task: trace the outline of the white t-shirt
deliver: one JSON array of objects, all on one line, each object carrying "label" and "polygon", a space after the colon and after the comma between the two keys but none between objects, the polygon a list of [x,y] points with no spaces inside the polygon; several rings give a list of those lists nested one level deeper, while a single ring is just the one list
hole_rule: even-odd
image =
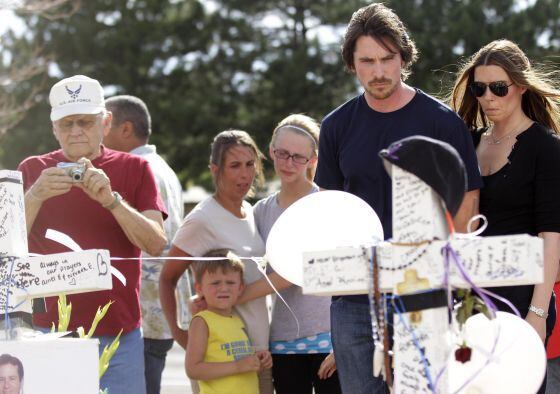
[{"label": "white t-shirt", "polygon": [[[175,246],[194,257],[202,257],[211,250],[220,249],[227,249],[241,257],[262,257],[265,252],[265,246],[256,228],[252,208],[250,204],[244,201],[243,206],[246,216],[245,218],[238,218],[221,206],[212,196],[200,203],[186,216],[173,241]],[[269,328],[269,322],[265,297],[257,299],[235,307],[243,319],[247,328],[249,338],[254,346],[261,350],[268,350]],[[244,259],[245,268],[244,279],[246,284],[252,283],[262,277],[255,262]]]},{"label": "white t-shirt", "polygon": [[[164,222],[164,228],[168,242],[161,256],[166,256],[171,246],[171,241],[181,224],[183,217],[182,188],[176,175],[162,157],[158,155],[155,146],[146,144],[138,147],[129,152],[142,157],[148,161],[153,173],[163,202],[169,215]],[[159,276],[166,259],[156,260],[147,253],[142,251],[142,279],[140,293],[140,303],[142,315],[142,329],[144,338],[155,339],[173,339],[172,335],[163,313],[159,295]],[[177,285],[178,303],[177,313],[182,326],[188,325],[190,317],[187,305],[187,300],[192,293],[186,275],[183,275]]]}]

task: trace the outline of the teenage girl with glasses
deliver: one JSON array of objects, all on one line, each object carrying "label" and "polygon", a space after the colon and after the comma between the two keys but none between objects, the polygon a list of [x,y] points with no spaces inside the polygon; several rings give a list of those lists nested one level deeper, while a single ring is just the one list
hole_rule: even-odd
[{"label": "teenage girl with glasses", "polygon": [[[317,394],[341,393],[332,352],[330,336],[330,298],[304,295],[301,288],[288,282],[275,273],[271,273],[269,277],[282,296],[293,311],[299,322],[299,333],[297,324],[289,310],[278,298],[275,302],[272,315],[270,338],[270,348],[273,358],[273,382],[277,394],[311,394],[313,390]],[[316,165],[319,139],[319,126],[312,118],[298,113],[283,119],[274,130],[270,144],[269,153],[273,161],[275,171],[281,182],[281,188],[279,192],[257,202],[254,208],[255,218],[259,232],[265,243],[273,225],[284,210],[299,199],[320,190],[312,181]],[[239,302],[245,302],[274,292],[264,278],[247,286]]]},{"label": "teenage girl with glasses", "polygon": [[[549,336],[555,323],[553,288],[557,276],[560,252],[560,91],[530,64],[529,60],[517,45],[507,40],[496,40],[484,46],[467,62],[459,73],[449,102],[471,129],[484,185],[480,192],[480,211],[488,219],[488,226],[483,235],[505,235],[527,233],[544,239],[544,283],[535,285],[494,288],[488,289],[511,301],[526,320],[537,332],[543,341]],[[511,312],[505,304],[497,302],[498,309]],[[544,393],[545,383],[539,392]]]}]

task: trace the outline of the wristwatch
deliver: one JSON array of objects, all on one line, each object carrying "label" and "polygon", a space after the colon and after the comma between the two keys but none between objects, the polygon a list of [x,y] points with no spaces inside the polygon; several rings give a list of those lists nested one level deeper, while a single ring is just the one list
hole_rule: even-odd
[{"label": "wristwatch", "polygon": [[538,316],[538,317],[546,319],[548,317],[548,313],[545,312],[544,309],[536,307],[537,306],[531,305],[529,307],[529,311],[532,312]]},{"label": "wristwatch", "polygon": [[112,194],[115,198],[113,202],[111,204],[103,206],[105,208],[109,210],[113,210],[115,208],[119,205],[120,205],[123,198],[117,191],[113,191]]}]

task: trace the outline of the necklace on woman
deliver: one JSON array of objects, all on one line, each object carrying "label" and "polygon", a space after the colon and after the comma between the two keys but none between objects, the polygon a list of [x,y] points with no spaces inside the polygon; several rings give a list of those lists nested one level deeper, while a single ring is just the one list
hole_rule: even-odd
[{"label": "necklace on woman", "polygon": [[494,133],[490,130],[483,134],[487,139],[487,144],[490,145],[497,145],[501,143],[502,141],[510,138],[513,131],[511,131],[503,136],[499,138],[494,138],[493,134]]},{"label": "necklace on woman", "polygon": [[498,145],[503,141],[509,139],[512,135],[513,134],[518,135],[516,134],[524,128],[520,127],[527,120],[523,119],[513,130],[498,138],[494,138],[493,127],[492,127],[487,131],[483,133],[484,136],[487,140],[487,144],[490,145]]}]

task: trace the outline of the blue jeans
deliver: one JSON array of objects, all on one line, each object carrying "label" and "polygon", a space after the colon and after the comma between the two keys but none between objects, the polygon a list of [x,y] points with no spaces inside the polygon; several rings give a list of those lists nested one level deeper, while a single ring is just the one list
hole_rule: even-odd
[{"label": "blue jeans", "polygon": [[144,354],[145,370],[146,390],[147,394],[160,394],[161,378],[165,364],[167,353],[172,347],[174,340],[172,339],[158,339],[144,338]]},{"label": "blue jeans", "polygon": [[[144,374],[144,345],[141,330],[138,328],[126,334],[121,335],[119,347],[109,363],[109,367],[101,379],[100,384],[101,389],[108,388],[108,394],[146,394],[146,388]],[[115,337],[111,336],[96,336],[100,342],[100,356],[104,346],[109,346]]]},{"label": "blue jeans", "polygon": [[330,310],[331,314],[331,335],[333,347],[341,388],[344,394],[365,394],[390,393],[382,377],[373,377],[373,356],[374,346],[372,334],[372,326],[368,303],[360,303],[348,301],[343,298],[338,298],[332,302]]}]

